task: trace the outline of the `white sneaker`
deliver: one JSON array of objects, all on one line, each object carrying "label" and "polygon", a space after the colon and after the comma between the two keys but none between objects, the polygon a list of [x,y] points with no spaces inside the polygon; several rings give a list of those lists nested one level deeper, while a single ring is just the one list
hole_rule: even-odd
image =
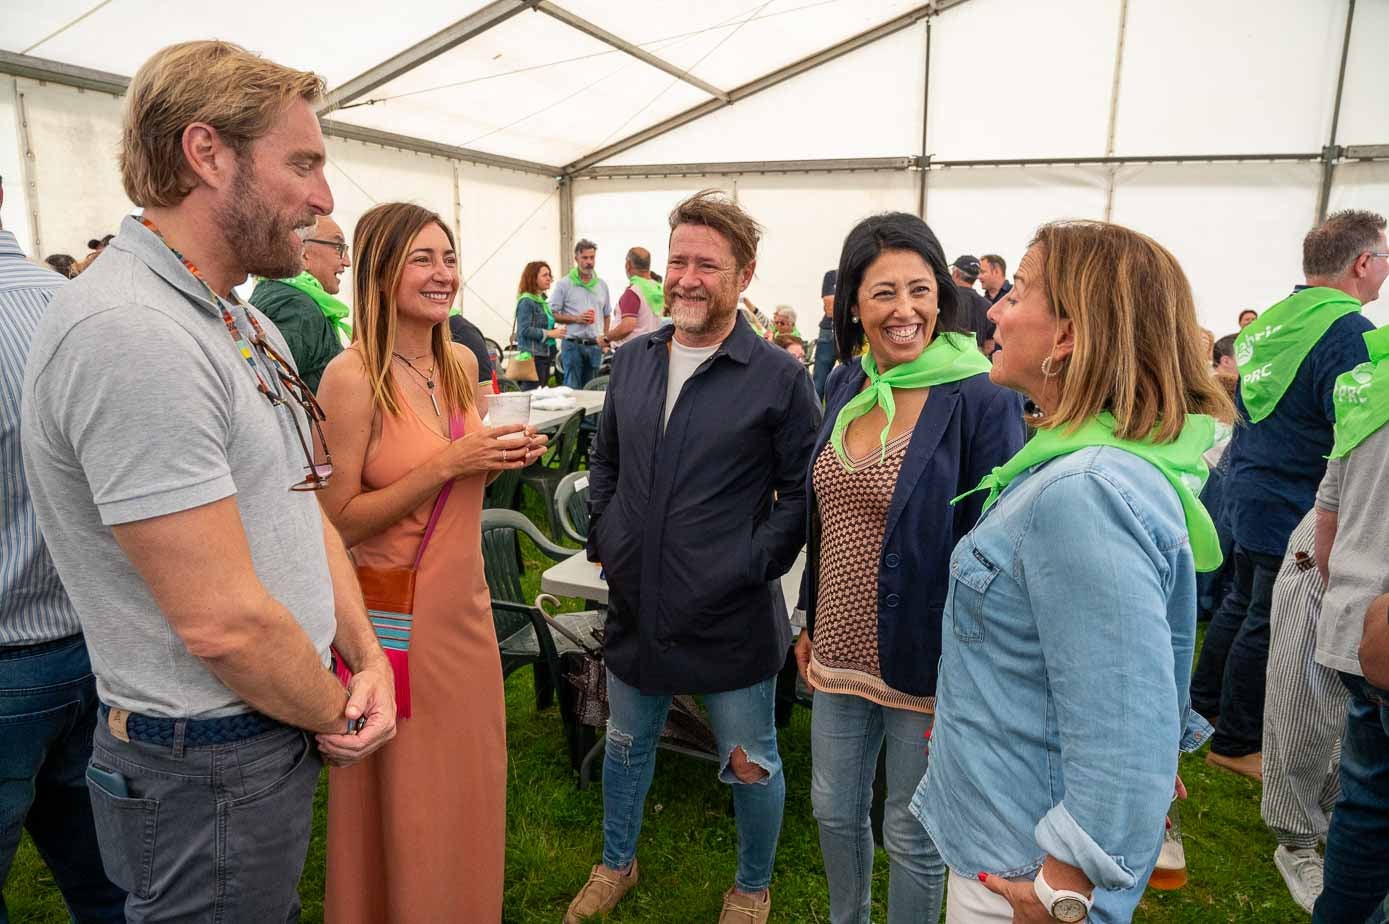
[{"label": "white sneaker", "polygon": [[1317,899],[1323,888],[1323,859],[1314,848],[1292,850],[1280,845],[1275,851],[1274,861],[1294,901],[1310,914]]}]

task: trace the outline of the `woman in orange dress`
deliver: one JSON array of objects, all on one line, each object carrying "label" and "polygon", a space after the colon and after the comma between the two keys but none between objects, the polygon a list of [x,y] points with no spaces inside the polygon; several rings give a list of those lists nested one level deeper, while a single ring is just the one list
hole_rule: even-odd
[{"label": "woman in orange dress", "polygon": [[334,452],[334,476],[320,499],[359,567],[408,568],[414,562],[442,487],[452,484],[417,569],[408,656],[409,718],[402,716],[395,741],[358,765],[330,770],[325,918],[332,924],[426,924],[438,921],[496,922],[501,920],[504,864],[506,757],[503,684],[481,552],[480,519],[485,483],[502,470],[526,465],[542,453],[546,440],[520,425],[483,429],[475,390],[478,374],[475,356],[450,341],[446,319],[460,283],[452,234],[437,215],[413,204],[394,203],[375,206],[356,225],[353,342],[325,371],[318,396],[327,416],[322,428]]}]

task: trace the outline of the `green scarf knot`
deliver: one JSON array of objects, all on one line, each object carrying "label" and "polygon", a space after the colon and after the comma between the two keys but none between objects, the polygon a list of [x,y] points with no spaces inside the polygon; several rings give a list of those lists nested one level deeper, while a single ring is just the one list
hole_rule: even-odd
[{"label": "green scarf knot", "polygon": [[1160,470],[1177,493],[1182,506],[1197,572],[1217,571],[1222,562],[1219,539],[1212,520],[1198,496],[1209,473],[1202,455],[1214,442],[1215,420],[1207,415],[1189,414],[1177,440],[1167,443],[1157,443],[1151,439],[1129,440],[1114,436],[1115,422],[1110,412],[1104,412],[1081,424],[1073,433],[1059,427],[1040,429],[1019,452],[984,478],[977,487],[951,500],[953,504],[981,490],[989,491],[982,510],[987,511],[1015,478],[1024,472],[1058,457],[1093,446],[1107,446],[1123,450],[1144,459]]},{"label": "green scarf knot", "polygon": [[1389,422],[1389,327],[1382,327],[1363,334],[1369,355],[1369,360],[1340,375],[1336,380],[1333,393],[1335,412],[1335,442],[1330,458],[1335,459],[1343,457]]},{"label": "green scarf knot", "polygon": [[317,278],[306,270],[294,277],[276,280],[309,296],[317,305],[324,316],[341,335],[350,341],[352,333],[352,327],[346,320],[351,311],[346,304],[327,292]]},{"label": "green scarf knot", "polygon": [[1299,291],[1268,309],[1243,330],[1236,339],[1234,352],[1240,375],[1240,392],[1251,423],[1257,423],[1273,412],[1297,373],[1304,359],[1335,321],[1348,314],[1361,311],[1361,302],[1341,291],[1326,287],[1309,287]]},{"label": "green scarf knot", "polygon": [[662,285],[651,279],[632,275],[629,279],[630,285],[640,293],[654,314],[658,317],[662,316],[664,308],[664,294]]},{"label": "green scarf knot", "polygon": [[861,358],[861,365],[868,378],[868,386],[852,398],[838,414],[829,440],[846,472],[854,470],[843,444],[843,437],[852,421],[868,413],[876,406],[882,405],[887,421],[880,435],[881,459],[885,458],[888,435],[895,415],[894,388],[914,389],[957,381],[990,371],[991,362],[979,352],[972,334],[941,333],[913,360],[880,373],[870,351],[865,351]]},{"label": "green scarf knot", "polygon": [[568,275],[569,280],[573,283],[591,291],[597,286],[598,278],[596,271],[588,281],[583,280],[579,273],[578,266],[573,266]]}]

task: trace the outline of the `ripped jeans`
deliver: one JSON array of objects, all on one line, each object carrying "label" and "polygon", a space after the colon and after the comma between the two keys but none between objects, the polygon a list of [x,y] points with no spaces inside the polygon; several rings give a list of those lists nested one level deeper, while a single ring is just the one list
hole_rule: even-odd
[{"label": "ripped jeans", "polygon": [[[750,894],[768,888],[783,815],[785,786],[774,723],[775,676],[746,688],[701,696],[722,756],[718,779],[732,786],[739,846],[736,887]],[[644,802],[654,774],[655,750],[672,699],[667,695],[644,695],[609,672],[606,677],[610,711],[603,771],[604,821],[603,865],[621,871],[634,860],[642,822]],[[755,782],[743,782],[731,764],[732,753],[740,748],[747,760],[742,775],[758,777]]]}]

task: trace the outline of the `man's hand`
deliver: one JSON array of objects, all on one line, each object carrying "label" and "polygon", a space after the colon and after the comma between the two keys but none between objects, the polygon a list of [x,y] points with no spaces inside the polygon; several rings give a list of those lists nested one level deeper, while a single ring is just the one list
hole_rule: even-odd
[{"label": "man's hand", "polygon": [[390,740],[396,734],[396,706],[394,698],[394,677],[388,662],[383,656],[352,676],[348,689],[349,699],[344,711],[344,731],[349,723],[365,717],[365,723],[357,734],[320,734],[315,737],[324,760],[332,766],[345,767],[359,762]]},{"label": "man's hand", "polygon": [[1054,920],[1038,898],[1030,881],[1014,881],[1001,877],[980,873],[979,878],[984,887],[1007,900],[1013,909],[1013,924],[1053,924]]}]

